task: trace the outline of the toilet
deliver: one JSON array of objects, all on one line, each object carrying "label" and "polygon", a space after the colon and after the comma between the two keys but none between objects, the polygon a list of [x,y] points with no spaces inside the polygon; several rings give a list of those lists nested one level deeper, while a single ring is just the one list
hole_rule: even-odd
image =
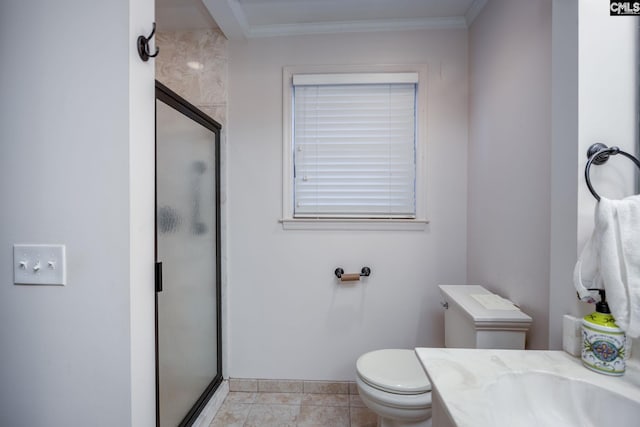
[{"label": "toilet", "polygon": [[[377,414],[379,427],[431,427],[431,384],[413,349],[383,349],[369,352],[359,357],[356,363],[356,384],[363,403],[371,410]],[[444,313],[445,347],[464,348],[524,349],[526,333],[530,326],[532,319],[508,301],[478,285],[439,285],[443,300]]]}]

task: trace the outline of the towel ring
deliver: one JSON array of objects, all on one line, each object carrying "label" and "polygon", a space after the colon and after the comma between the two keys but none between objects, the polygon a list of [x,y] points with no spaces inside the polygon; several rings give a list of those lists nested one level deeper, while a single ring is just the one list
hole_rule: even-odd
[{"label": "towel ring", "polygon": [[616,146],[608,147],[604,144],[600,143],[595,143],[589,147],[587,153],[588,161],[585,168],[585,177],[588,189],[598,202],[601,199],[593,187],[590,180],[590,169],[592,164],[599,165],[606,163],[609,159],[610,156],[620,154],[632,160],[636,166],[640,169],[640,161],[632,155],[620,149]]}]

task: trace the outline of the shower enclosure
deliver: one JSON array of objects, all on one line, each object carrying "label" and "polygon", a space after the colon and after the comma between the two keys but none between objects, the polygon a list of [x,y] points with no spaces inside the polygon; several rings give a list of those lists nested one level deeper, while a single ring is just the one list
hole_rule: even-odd
[{"label": "shower enclosure", "polygon": [[156,82],[156,335],[157,425],[163,427],[188,426],[193,423],[222,380],[220,302],[220,125],[159,82]]}]

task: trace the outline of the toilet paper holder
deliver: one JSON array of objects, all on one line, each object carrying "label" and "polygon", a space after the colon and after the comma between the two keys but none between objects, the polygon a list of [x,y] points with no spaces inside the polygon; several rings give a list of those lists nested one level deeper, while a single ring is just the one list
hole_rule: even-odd
[{"label": "toilet paper holder", "polygon": [[371,272],[370,268],[366,266],[362,268],[360,273],[346,274],[343,269],[339,267],[335,269],[334,273],[336,277],[342,281],[356,281],[360,280],[360,277],[366,277],[370,276]]}]

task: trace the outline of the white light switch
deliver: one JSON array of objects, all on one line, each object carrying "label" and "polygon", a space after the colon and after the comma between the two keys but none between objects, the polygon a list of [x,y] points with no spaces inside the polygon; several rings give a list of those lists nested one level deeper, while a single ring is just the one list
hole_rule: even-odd
[{"label": "white light switch", "polygon": [[14,244],[14,284],[21,284],[44,285],[66,285],[66,270],[65,249],[65,245],[34,245]]}]

